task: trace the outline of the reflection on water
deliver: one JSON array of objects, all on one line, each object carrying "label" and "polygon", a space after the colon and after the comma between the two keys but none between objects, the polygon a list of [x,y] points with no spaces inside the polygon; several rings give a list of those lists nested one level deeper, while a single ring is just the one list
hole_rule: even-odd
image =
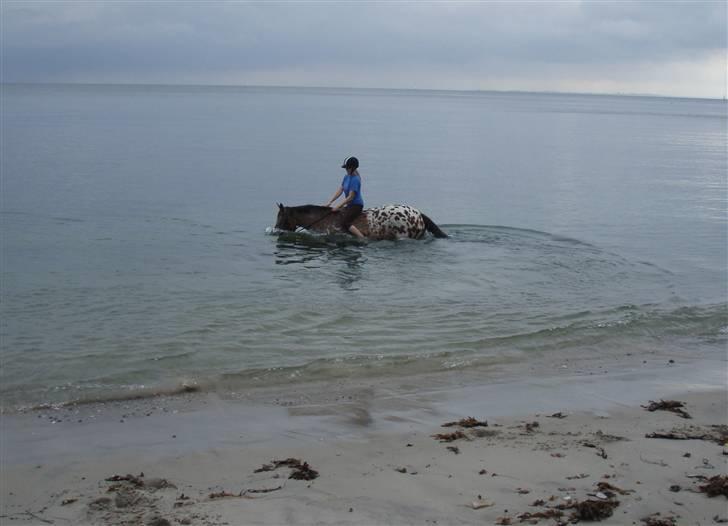
[{"label": "reflection on water", "polygon": [[356,290],[355,284],[362,278],[362,265],[366,259],[361,249],[367,244],[345,235],[312,235],[305,233],[284,233],[279,235],[274,253],[276,265],[299,265],[305,269],[318,268],[322,267],[330,269],[335,280],[342,288]]},{"label": "reflection on water", "polygon": [[276,245],[275,258],[276,265],[303,264],[320,259],[322,254],[327,250],[328,246],[325,242],[316,240],[304,240],[300,234],[282,234],[279,239]]},{"label": "reflection on water", "polygon": [[361,280],[363,273],[363,264],[366,260],[361,251],[361,246],[356,245],[352,246],[343,246],[331,251],[329,259],[333,261],[339,261],[343,263],[338,269],[336,273],[336,280],[342,288],[355,290],[359,287],[354,286]]}]

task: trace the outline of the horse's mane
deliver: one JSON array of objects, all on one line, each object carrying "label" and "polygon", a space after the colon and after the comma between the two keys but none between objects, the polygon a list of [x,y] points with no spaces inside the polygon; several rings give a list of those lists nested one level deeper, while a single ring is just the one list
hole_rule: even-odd
[{"label": "horse's mane", "polygon": [[327,212],[330,211],[330,207],[315,205],[308,204],[306,205],[297,206],[293,207],[290,207],[302,213],[323,212]]}]

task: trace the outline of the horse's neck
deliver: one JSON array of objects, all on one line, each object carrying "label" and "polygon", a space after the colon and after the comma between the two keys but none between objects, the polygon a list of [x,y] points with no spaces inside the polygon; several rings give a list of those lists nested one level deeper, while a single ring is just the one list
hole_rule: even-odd
[{"label": "horse's neck", "polygon": [[328,223],[328,218],[326,216],[330,214],[330,211],[325,209],[320,209],[318,210],[312,210],[307,212],[303,212],[298,215],[297,225],[306,228],[313,226],[314,227],[323,226]]}]

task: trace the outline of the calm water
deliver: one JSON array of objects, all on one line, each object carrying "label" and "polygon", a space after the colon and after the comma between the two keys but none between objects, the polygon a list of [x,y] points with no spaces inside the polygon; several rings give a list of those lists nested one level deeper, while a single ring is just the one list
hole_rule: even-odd
[{"label": "calm water", "polygon": [[[1,286],[2,397],[5,408],[164,390],[195,381],[205,388],[230,389],[316,379],[411,374],[528,358],[534,353],[597,353],[628,346],[637,352],[658,348],[693,355],[725,348],[728,339],[726,102],[636,97],[367,90],[3,85],[2,89]],[[272,233],[277,204],[324,203],[341,181],[341,161],[350,154],[359,156],[367,206],[401,202],[420,208],[451,235],[451,239],[355,244],[344,238]]]}]

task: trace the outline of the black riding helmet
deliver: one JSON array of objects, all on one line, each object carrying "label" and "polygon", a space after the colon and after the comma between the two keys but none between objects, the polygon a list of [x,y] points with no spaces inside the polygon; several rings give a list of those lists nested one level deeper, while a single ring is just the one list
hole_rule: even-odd
[{"label": "black riding helmet", "polygon": [[341,167],[343,168],[350,169],[357,169],[359,166],[359,162],[357,158],[352,156],[353,157],[348,157],[344,162]]}]

